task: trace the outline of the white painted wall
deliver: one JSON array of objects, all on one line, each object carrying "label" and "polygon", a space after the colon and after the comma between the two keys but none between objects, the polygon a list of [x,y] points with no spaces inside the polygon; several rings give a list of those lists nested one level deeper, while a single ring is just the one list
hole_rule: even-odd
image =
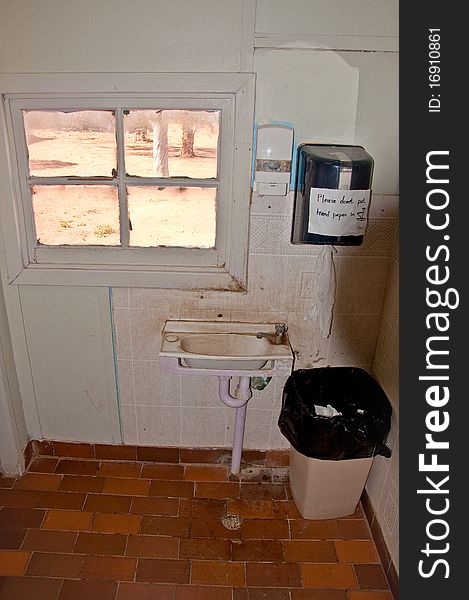
[{"label": "white painted wall", "polygon": [[113,359],[112,328],[107,288],[82,288],[63,286],[22,286],[20,290],[21,304],[28,347],[28,353],[35,390],[37,414],[28,413],[29,421],[34,429],[31,433],[34,439],[79,440],[93,442],[121,443],[119,415]]},{"label": "white painted wall", "polygon": [[[0,287],[0,473],[14,474],[24,470],[23,451],[27,443],[28,433],[25,422],[21,397],[18,384],[15,365],[13,357],[12,345],[3,292]],[[3,252],[0,252],[0,261],[3,257]]]},{"label": "white painted wall", "polygon": [[130,2],[122,0],[40,0],[17,0],[1,4],[0,35],[0,72],[10,73],[25,72],[166,72],[170,71],[189,72],[235,72],[240,70],[241,58],[240,44],[242,28],[243,4],[242,0],[198,0],[190,3],[185,0],[134,0]]}]

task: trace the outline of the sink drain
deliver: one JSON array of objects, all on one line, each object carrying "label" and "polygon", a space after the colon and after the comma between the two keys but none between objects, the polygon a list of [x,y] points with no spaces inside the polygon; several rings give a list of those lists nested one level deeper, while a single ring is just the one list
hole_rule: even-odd
[{"label": "sink drain", "polygon": [[237,515],[228,514],[223,517],[222,517],[221,521],[224,527],[230,530],[239,530],[241,527],[241,519],[242,518]]}]

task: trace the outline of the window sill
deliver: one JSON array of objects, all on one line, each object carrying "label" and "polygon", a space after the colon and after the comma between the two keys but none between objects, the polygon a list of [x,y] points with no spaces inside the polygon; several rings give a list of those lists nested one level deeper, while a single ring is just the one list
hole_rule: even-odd
[{"label": "window sill", "polygon": [[69,265],[62,268],[55,265],[36,265],[30,264],[8,283],[15,285],[67,285],[105,287],[130,287],[176,289],[199,289],[229,291],[246,291],[245,282],[239,280],[223,268],[218,267],[194,269],[173,267],[169,270],[155,268],[129,267],[123,268],[101,267],[88,267]]}]

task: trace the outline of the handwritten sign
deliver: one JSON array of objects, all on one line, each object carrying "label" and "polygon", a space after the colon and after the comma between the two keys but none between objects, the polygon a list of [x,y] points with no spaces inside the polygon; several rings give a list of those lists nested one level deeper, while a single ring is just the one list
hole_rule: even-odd
[{"label": "handwritten sign", "polygon": [[323,235],[339,236],[358,235],[363,235],[366,228],[371,190],[346,190],[319,188],[311,188],[310,194],[308,232]]}]

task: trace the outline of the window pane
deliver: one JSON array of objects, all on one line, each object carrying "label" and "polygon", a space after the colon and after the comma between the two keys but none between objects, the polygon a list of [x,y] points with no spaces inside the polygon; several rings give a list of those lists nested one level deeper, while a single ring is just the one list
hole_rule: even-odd
[{"label": "window pane", "polygon": [[139,110],[125,111],[124,118],[125,140],[125,158],[126,170],[129,175],[144,177],[174,177],[213,178],[217,177],[217,152],[219,132],[219,111],[159,110]]},{"label": "window pane", "polygon": [[84,111],[64,112],[42,111],[23,111],[26,139],[29,156],[29,175],[41,177],[60,176],[112,176],[112,170],[117,168],[116,155],[115,119],[112,111]]},{"label": "window pane", "polygon": [[209,248],[214,247],[215,243],[216,215],[216,188],[185,188],[171,187],[161,188],[151,187],[129,186],[128,192],[129,217],[132,228],[130,232],[130,245],[143,247],[166,246]]},{"label": "window pane", "polygon": [[71,185],[53,185],[49,186],[32,186],[32,199],[37,241],[43,245],[120,245],[119,225],[119,205],[117,191],[113,186]]}]

